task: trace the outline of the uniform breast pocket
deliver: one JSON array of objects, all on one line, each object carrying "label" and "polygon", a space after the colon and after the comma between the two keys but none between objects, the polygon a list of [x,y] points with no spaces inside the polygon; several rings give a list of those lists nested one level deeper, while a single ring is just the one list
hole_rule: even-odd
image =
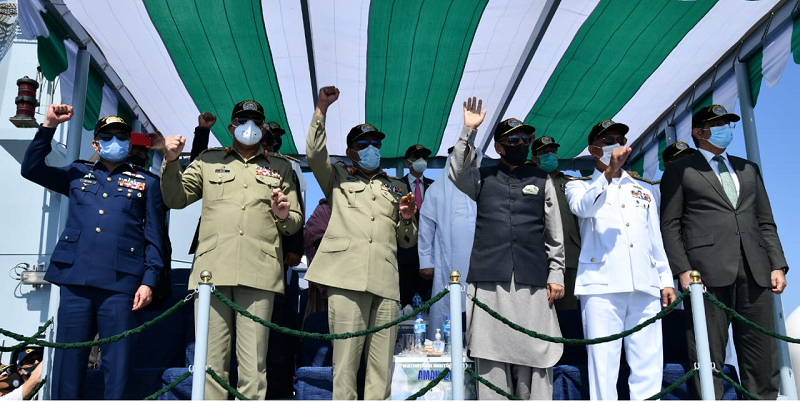
[{"label": "uniform breast pocket", "polygon": [[256,180],[263,191],[265,196],[266,201],[271,199],[273,189],[281,189],[281,179],[276,178],[272,177],[260,176],[256,175]]},{"label": "uniform breast pocket", "polygon": [[358,204],[366,195],[364,191],[366,187],[366,183],[360,182],[346,182],[341,184],[342,191],[346,198],[348,203],[348,207],[355,208],[359,206]]},{"label": "uniform breast pocket", "polygon": [[70,191],[70,197],[79,205],[89,205],[94,204],[94,197],[96,196],[99,186],[96,182],[92,183],[84,183],[80,181],[75,181],[72,185]]},{"label": "uniform breast pocket", "polygon": [[399,212],[399,202],[400,196],[389,192],[385,190],[382,190],[381,193],[383,197],[389,202],[383,202],[383,207],[382,209],[387,216],[394,218]]},{"label": "uniform breast pocket", "polygon": [[210,202],[220,201],[230,199],[233,195],[233,190],[235,175],[234,171],[218,169],[209,176],[207,185],[204,189],[203,200]]}]

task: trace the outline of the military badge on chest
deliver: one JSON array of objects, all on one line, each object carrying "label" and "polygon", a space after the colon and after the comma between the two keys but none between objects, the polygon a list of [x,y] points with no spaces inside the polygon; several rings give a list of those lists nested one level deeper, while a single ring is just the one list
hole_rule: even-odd
[{"label": "military badge on chest", "polygon": [[134,177],[120,177],[118,180],[118,191],[122,191],[122,188],[127,188],[128,192],[127,196],[131,197],[133,190],[138,190],[137,197],[141,198],[142,194],[141,192],[145,190],[145,184],[144,180],[139,180]]},{"label": "military badge on chest", "polygon": [[80,180],[84,186],[88,185],[92,185],[97,183],[95,175],[91,172],[89,172],[80,179]]},{"label": "military badge on chest", "polygon": [[259,176],[269,177],[279,179],[281,178],[281,173],[268,167],[257,167],[256,170],[256,175]]},{"label": "military badge on chest", "polygon": [[399,188],[395,186],[383,183],[381,185],[381,190],[382,190],[386,191],[395,195],[402,196],[403,194],[402,190]]},{"label": "military badge on chest", "polygon": [[644,191],[640,187],[636,186],[631,191],[631,195],[635,200],[637,205],[642,206],[646,208],[649,208],[652,198],[650,194]]}]

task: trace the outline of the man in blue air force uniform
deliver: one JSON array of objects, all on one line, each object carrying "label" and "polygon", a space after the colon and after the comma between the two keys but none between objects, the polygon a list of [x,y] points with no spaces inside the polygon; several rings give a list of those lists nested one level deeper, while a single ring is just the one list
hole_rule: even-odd
[{"label": "man in blue air force uniform", "polygon": [[[134,323],[132,314],[150,303],[159,273],[163,267],[162,250],[164,231],[165,208],[162,198],[158,178],[143,169],[124,162],[130,149],[130,126],[121,118],[114,116],[102,117],[95,127],[93,146],[101,158],[96,162],[76,161],[64,167],[47,166],[45,159],[52,149],[51,142],[58,124],[71,120],[73,109],[67,105],[50,105],[45,118],[24,156],[21,172],[24,177],[51,190],[69,197],[69,214],[66,226],[53,252],[45,279],[60,286],[60,304],[57,321],[57,342],[80,342],[92,340],[99,331],[100,338],[107,338],[132,328]],[[52,380],[52,399],[80,399],[83,394],[89,348],[77,349],[57,349],[54,358]],[[102,365],[105,381],[104,399],[124,399],[130,368],[131,341],[127,338],[102,346]]]}]

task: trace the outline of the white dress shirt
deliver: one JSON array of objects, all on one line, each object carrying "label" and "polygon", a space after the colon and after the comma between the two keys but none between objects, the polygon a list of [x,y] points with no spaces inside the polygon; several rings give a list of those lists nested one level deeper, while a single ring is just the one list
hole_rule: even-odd
[{"label": "white dress shirt", "polygon": [[[407,173],[406,177],[410,185],[409,191],[416,193],[416,185],[415,181],[417,178],[410,173]],[[425,190],[424,176],[422,175],[418,178],[419,181],[420,195],[420,199],[424,200]]]},{"label": "white dress shirt", "polygon": [[575,291],[575,295],[589,295],[641,291],[658,297],[662,288],[673,287],[672,275],[663,246],[655,197],[650,184],[635,179],[623,171],[620,178],[615,178],[609,183],[602,172],[595,170],[591,180],[575,180],[566,185],[566,195],[570,209],[579,219],[582,244],[579,260]]},{"label": "white dress shirt", "polygon": [[[718,162],[712,159],[716,155],[706,150],[697,148],[705,158],[714,172],[718,179],[720,179],[720,183],[722,183],[720,177]],[[737,196],[740,192],[740,184],[737,176],[726,154],[720,154],[723,158],[735,185]]]}]

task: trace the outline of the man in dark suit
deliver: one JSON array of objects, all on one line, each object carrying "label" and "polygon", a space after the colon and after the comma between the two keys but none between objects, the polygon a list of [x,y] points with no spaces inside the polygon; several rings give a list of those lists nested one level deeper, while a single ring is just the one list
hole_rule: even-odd
[{"label": "man in dark suit", "polygon": [[[432,287],[433,267],[420,267],[417,245],[409,248],[398,248],[397,252],[400,288],[400,301],[403,306],[410,304],[415,293],[419,293],[423,300],[429,298]],[[409,173],[401,179],[414,195],[418,207],[416,217],[419,221],[419,212],[424,201],[424,193],[435,180],[424,177],[423,173],[427,167],[427,160],[432,152],[419,143],[409,147],[405,153],[405,164],[409,169]]]},{"label": "man in dark suit", "polygon": [[[692,120],[692,135],[699,152],[671,163],[665,170],[661,183],[661,227],[663,239],[673,275],[679,279],[681,290],[690,284],[689,274],[691,270],[699,271],[708,292],[750,320],[763,327],[774,330],[773,293],[780,294],[786,286],[785,273],[788,268],[777,232],[766,190],[758,166],[744,159],[724,154],[733,137],[731,123],[739,121],[740,117],[727,111],[721,105],[713,105],[695,113]],[[776,340],[736,321],[706,300],[705,305],[712,361],[719,370],[723,366],[729,324],[733,324],[733,335],[743,387],[763,399],[776,399],[779,385]],[[696,362],[696,350],[691,315],[693,307],[686,298],[687,322],[686,327],[690,362]],[[717,399],[722,397],[722,380],[714,378]],[[699,380],[696,376],[691,382],[697,398],[699,394]]]}]

